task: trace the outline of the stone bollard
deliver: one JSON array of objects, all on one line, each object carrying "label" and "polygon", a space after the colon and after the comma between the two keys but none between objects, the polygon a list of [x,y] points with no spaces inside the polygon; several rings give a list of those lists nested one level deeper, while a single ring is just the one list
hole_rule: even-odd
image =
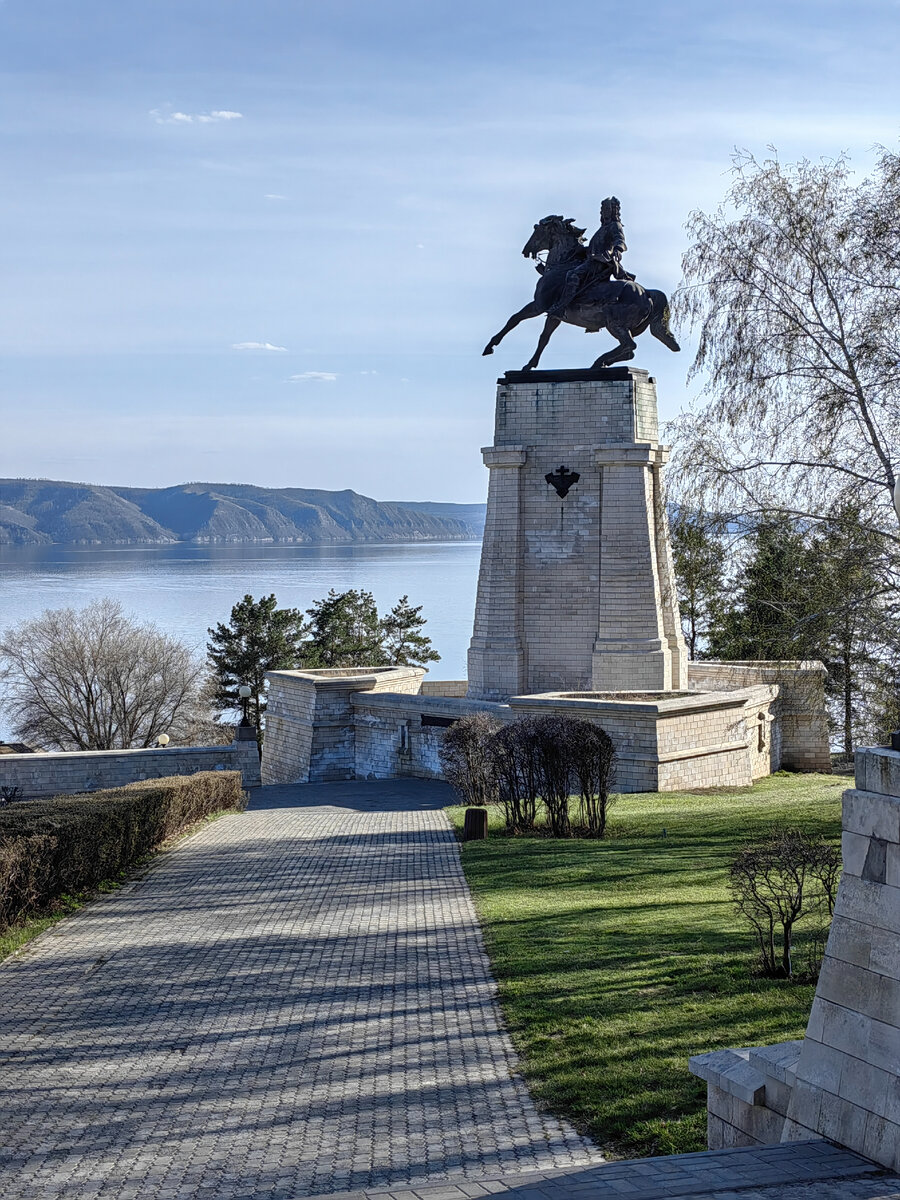
[{"label": "stone bollard", "polygon": [[463,831],[463,841],[478,840],[486,839],[488,834],[488,818],[487,809],[480,807],[466,808]]}]

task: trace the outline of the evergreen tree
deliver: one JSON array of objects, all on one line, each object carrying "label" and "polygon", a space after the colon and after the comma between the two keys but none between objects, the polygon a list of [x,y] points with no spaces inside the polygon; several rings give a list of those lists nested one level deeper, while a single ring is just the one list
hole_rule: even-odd
[{"label": "evergreen tree", "polygon": [[407,596],[403,596],[384,618],[379,616],[373,595],[367,591],[352,589],[339,594],[333,588],[324,599],[316,602],[307,612],[310,619],[308,627],[309,637],[303,649],[303,665],[310,668],[395,665],[421,665],[439,660],[439,656],[422,630],[426,622],[421,613],[421,606],[411,606]]},{"label": "evergreen tree", "polygon": [[690,659],[697,659],[723,600],[725,549],[722,536],[724,529],[723,520],[700,511],[691,511],[680,506],[671,516],[670,531],[681,621]]},{"label": "evergreen tree", "polygon": [[891,558],[884,537],[865,523],[857,506],[847,506],[828,520],[811,543],[818,560],[819,587],[828,617],[822,622],[829,639],[820,656],[829,668],[829,692],[833,701],[844,752],[850,754],[857,743],[868,740],[882,741],[885,718],[890,719],[891,697],[900,651],[896,620],[896,595],[890,573],[885,569]]},{"label": "evergreen tree", "polygon": [[806,532],[785,516],[774,514],[760,521],[751,534],[746,558],[736,574],[734,598],[719,609],[709,630],[708,655],[712,658],[726,660],[800,660],[820,658],[830,633],[822,603],[823,588],[818,569],[821,564],[821,554],[809,546]]},{"label": "evergreen tree", "polygon": [[387,659],[383,643],[381,623],[372,593],[363,590],[351,589],[342,593],[331,589],[325,598],[316,602],[307,612],[310,622],[308,627],[309,639],[305,645],[303,655],[304,667],[315,668],[386,665]]},{"label": "evergreen tree", "polygon": [[891,698],[900,656],[895,578],[891,552],[884,537],[863,520],[857,506],[844,506],[816,527],[775,514],[759,522],[750,539],[747,554],[736,574],[733,598],[720,608],[709,634],[708,655],[726,660],[820,660],[828,669],[826,686],[834,727],[846,754],[861,742],[882,739],[893,705]]},{"label": "evergreen tree", "polygon": [[208,630],[207,657],[213,680],[213,700],[220,713],[241,708],[238,688],[245,683],[251,687],[250,705],[260,744],[262,739],[262,718],[265,708],[264,676],[267,671],[298,668],[302,659],[306,628],[302,612],[296,609],[278,609],[275,594],[255,600],[247,593],[232,609],[228,625],[221,623]]},{"label": "evergreen tree", "polygon": [[420,631],[427,622],[421,615],[422,606],[409,605],[408,595],[404,595],[381,621],[382,639],[387,661],[392,665],[422,665],[440,660],[440,656],[433,648],[430,639]]}]

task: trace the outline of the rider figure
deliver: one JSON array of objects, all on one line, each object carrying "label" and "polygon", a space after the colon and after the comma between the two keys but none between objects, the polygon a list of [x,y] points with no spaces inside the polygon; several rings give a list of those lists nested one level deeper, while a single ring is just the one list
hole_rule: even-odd
[{"label": "rider figure", "polygon": [[577,295],[593,285],[613,279],[634,281],[635,276],[624,270],[621,264],[621,256],[627,249],[620,212],[620,204],[616,196],[602,200],[600,227],[588,244],[586,259],[568,272],[564,288],[559,300],[547,311],[550,316],[561,317]]}]

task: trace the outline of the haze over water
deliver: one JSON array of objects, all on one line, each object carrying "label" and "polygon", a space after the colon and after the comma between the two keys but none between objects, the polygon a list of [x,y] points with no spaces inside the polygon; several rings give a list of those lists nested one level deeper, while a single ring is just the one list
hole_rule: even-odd
[{"label": "haze over water", "polygon": [[[154,547],[55,546],[32,548],[3,547],[0,556],[0,630],[49,608],[81,607],[102,596],[117,599],[139,619],[151,621],[204,654],[208,627],[228,618],[232,605],[249,591],[254,597],[275,593],[280,606],[305,609],[333,588],[339,591],[355,588],[372,591],[381,612],[407,593],[412,604],[422,606],[428,623],[425,630],[443,659],[431,667],[431,679],[458,679],[466,676],[466,652],[471,634],[480,550],[480,542],[322,546],[285,546],[254,544],[229,547],[178,545]],[[0,737],[10,735],[8,716],[0,710]]]}]

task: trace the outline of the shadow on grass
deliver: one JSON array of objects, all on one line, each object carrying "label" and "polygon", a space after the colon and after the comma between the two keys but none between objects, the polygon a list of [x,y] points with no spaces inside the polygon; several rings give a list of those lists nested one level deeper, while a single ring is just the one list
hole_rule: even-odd
[{"label": "shadow on grass", "polygon": [[749,790],[622,797],[611,811],[612,838],[597,840],[502,835],[499,814],[492,814],[492,837],[462,846],[463,865],[481,918],[507,1021],[533,1094],[557,1114],[567,1117],[604,1147],[631,1156],[703,1149],[705,1142],[705,1087],[687,1072],[689,1055],[720,1047],[770,1043],[803,1035],[814,988],[755,975],[755,943],[732,908],[727,883],[728,864],[742,844],[791,825],[836,841],[840,834],[840,782],[824,776],[786,776]]}]

